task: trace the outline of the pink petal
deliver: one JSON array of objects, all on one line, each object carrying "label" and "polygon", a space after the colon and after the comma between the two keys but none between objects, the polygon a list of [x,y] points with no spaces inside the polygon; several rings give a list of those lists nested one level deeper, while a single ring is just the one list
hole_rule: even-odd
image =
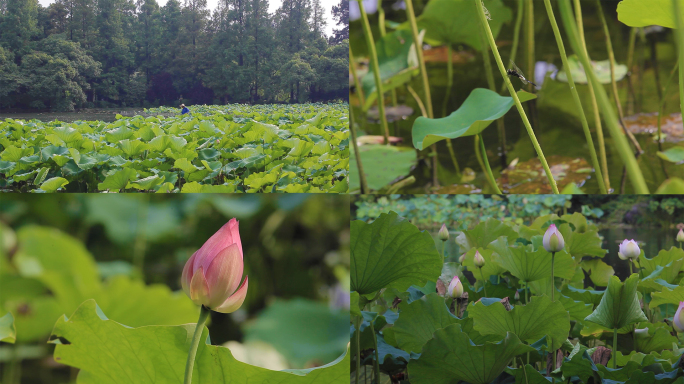
[{"label": "pink petal", "polygon": [[209,308],[220,305],[233,293],[239,285],[242,278],[243,270],[243,259],[237,244],[232,244],[217,255],[208,267],[206,276],[208,285],[210,289],[209,300]]},{"label": "pink petal", "polygon": [[193,274],[193,267],[195,255],[194,253],[188,260],[185,265],[182,272],[181,281],[182,287],[187,296],[190,297],[190,285]]},{"label": "pink petal", "polygon": [[208,303],[209,288],[205,277],[204,272],[201,266],[194,274],[191,281],[190,288],[190,297],[193,302],[198,305],[207,305]]},{"label": "pink petal", "polygon": [[248,280],[247,275],[244,281],[240,288],[231,296],[227,299],[218,307],[214,309],[217,312],[226,313],[230,313],[235,311],[240,308],[244,301],[247,293],[248,285]]},{"label": "pink petal", "polygon": [[195,270],[201,266],[206,270],[217,255],[224,249],[233,244],[237,244],[242,256],[242,248],[239,235],[238,222],[234,217],[214,234],[210,237],[196,253],[197,257],[194,263]]}]

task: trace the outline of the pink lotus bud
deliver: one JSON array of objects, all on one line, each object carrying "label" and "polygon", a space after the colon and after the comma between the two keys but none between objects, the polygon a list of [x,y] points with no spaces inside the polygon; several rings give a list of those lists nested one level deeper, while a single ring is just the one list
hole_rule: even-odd
[{"label": "pink lotus bud", "polygon": [[558,252],[564,249],[564,240],[562,235],[556,228],[555,224],[551,224],[548,228],[543,237],[543,246],[547,252]]},{"label": "pink lotus bud", "polygon": [[684,229],[680,229],[676,237],[676,241],[679,242],[684,242]]},{"label": "pink lotus bud", "polygon": [[202,305],[217,312],[226,313],[234,312],[242,305],[246,296],[248,286],[247,275],[240,286],[243,272],[243,253],[238,228],[238,221],[234,218],[221,228],[196,251],[186,263],[182,273],[181,281],[183,289],[190,299],[198,305]]},{"label": "pink lotus bud", "polygon": [[619,251],[618,255],[622,260],[630,259],[634,259],[638,258],[641,252],[639,247],[635,240],[625,240],[619,245]]},{"label": "pink lotus bud", "polygon": [[449,233],[447,228],[445,224],[444,223],[438,233],[438,238],[443,241],[447,241],[449,238]]},{"label": "pink lotus bud", "polygon": [[683,301],[679,303],[679,306],[673,318],[673,325],[676,332],[680,333],[684,332],[684,313],[682,310],[684,307],[684,301]]},{"label": "pink lotus bud", "polygon": [[485,261],[484,259],[479,252],[479,251],[476,250],[476,252],[474,256],[474,260],[473,261],[475,266],[479,268],[483,267],[485,263]]},{"label": "pink lotus bud", "polygon": [[463,294],[463,286],[458,276],[455,276],[450,283],[447,290],[447,294],[454,298],[460,298]]}]

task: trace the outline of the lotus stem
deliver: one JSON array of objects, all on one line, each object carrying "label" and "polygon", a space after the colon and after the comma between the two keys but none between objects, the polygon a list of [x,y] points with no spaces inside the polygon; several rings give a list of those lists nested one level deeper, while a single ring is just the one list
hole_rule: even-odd
[{"label": "lotus stem", "polygon": [[670,75],[668,78],[664,89],[662,95],[659,105],[659,109],[657,119],[657,124],[658,132],[657,137],[659,150],[662,151],[662,134],[661,125],[662,115],[664,112],[665,101],[665,97],[668,92],[674,76],[678,69],[679,65],[679,57],[676,62],[674,67],[670,73]]},{"label": "lotus stem", "polygon": [[380,382],[379,356],[377,337],[377,334],[375,333],[373,321],[369,321],[370,325],[371,332],[373,336],[374,348],[375,352],[374,371],[376,379],[376,383]]},{"label": "lotus stem", "polygon": [[[599,148],[599,155],[601,163],[601,168],[604,180],[604,184],[607,190],[610,191],[610,182],[607,161],[607,156],[605,147],[605,143],[600,114],[592,82],[588,81],[587,83],[593,109],[594,118],[596,126],[597,139]],[[584,34],[583,21],[580,0],[574,0],[575,11],[581,47],[588,56]]]},{"label": "lotus stem", "polygon": [[361,357],[360,344],[360,328],[362,321],[361,317],[357,317],[356,336],[356,373],[355,371],[356,381],[354,381],[358,384],[359,383],[360,373],[360,361]]},{"label": "lotus stem", "polygon": [[[514,29],[513,40],[511,48],[510,61],[515,62],[517,54],[519,42],[519,38],[524,12],[524,1],[518,1],[517,3],[518,7],[517,8],[516,19]],[[505,82],[503,82],[499,93],[502,94],[506,88]]]},{"label": "lotus stem", "polygon": [[682,10],[682,4],[678,1],[673,1],[676,18],[677,29],[676,30],[676,39],[678,51],[679,65],[679,81],[680,103],[680,108],[684,117],[684,28],[684,20],[681,14]]},{"label": "lotus stem", "polygon": [[[480,30],[483,61],[484,61],[486,78],[488,83],[489,89],[496,93],[496,89],[493,71],[489,55],[489,51],[487,48],[486,32],[484,26]],[[497,120],[497,129],[499,137],[499,144],[502,149],[502,166],[506,167],[505,154],[505,128],[503,120],[503,116]]]},{"label": "lotus stem", "polygon": [[430,91],[427,73],[424,60],[422,46],[419,38],[419,34],[417,24],[413,7],[412,0],[406,0],[406,13],[411,29],[419,63],[421,76],[422,78],[425,95],[425,103],[427,107],[428,117],[430,118],[434,118]]},{"label": "lotus stem", "polygon": [[550,0],[544,0],[545,5],[549,19],[550,20],[562,61],[567,76],[568,82],[575,106],[579,113],[582,126],[589,149],[593,165],[595,169],[600,190],[603,195],[608,193],[602,173],[600,164],[598,159],[589,127],[570,69],[564,45],[553,11]]},{"label": "lotus stem", "polygon": [[526,25],[527,61],[528,68],[527,69],[527,74],[530,79],[534,79],[535,65],[535,49],[534,26],[534,9],[533,0],[527,0]]},{"label": "lotus stem", "polygon": [[552,252],[551,265],[551,297],[552,303],[554,300],[554,293],[555,289],[554,284],[554,266],[555,252]]},{"label": "lotus stem", "polygon": [[376,48],[369,21],[362,1],[358,1],[366,42],[369,52],[371,65],[373,72],[376,87],[378,107],[379,114],[385,139],[385,144],[389,146],[389,132],[384,105],[384,96],[382,80],[381,80],[379,67]]},{"label": "lotus stem", "polygon": [[485,296],[486,297],[488,297],[486,289],[486,282],[484,278],[484,273],[483,275],[482,267],[478,267],[480,271],[481,276],[483,283],[483,288]]},{"label": "lotus stem", "polygon": [[450,97],[451,90],[453,81],[453,51],[450,43],[446,44],[447,50],[447,88],[443,103],[443,114],[442,112],[443,117],[447,117],[447,111],[448,101]]},{"label": "lotus stem", "polygon": [[506,69],[503,63],[497,48],[490,28],[483,10],[481,0],[474,0],[475,5],[481,22],[485,29],[489,44],[502,76],[513,99],[530,138],[540,161],[545,171],[546,176],[554,194],[559,194],[558,188],[540,146],[516,92],[511,83],[506,73]]},{"label": "lotus stem", "polygon": [[614,328],[613,339],[613,369],[616,369],[617,351],[617,328]]},{"label": "lotus stem", "polygon": [[356,156],[357,167],[359,175],[360,183],[361,194],[366,194],[370,193],[367,182],[362,163],[361,155],[358,146],[356,133],[354,125],[353,107],[350,105],[349,111],[350,113],[350,130],[352,138],[352,145],[354,152]]},{"label": "lotus stem", "polygon": [[614,142],[615,146],[620,157],[625,165],[628,173],[635,193],[640,194],[648,194],[649,192],[645,180],[634,155],[626,139],[622,129],[615,114],[612,110],[606,93],[593,70],[588,56],[581,46],[578,36],[577,28],[573,19],[572,10],[568,0],[558,0],[559,8],[565,30],[575,53],[579,56],[581,62],[588,76],[588,80],[593,83],[594,89],[597,94],[597,100]]},{"label": "lotus stem", "polygon": [[445,259],[445,255],[446,241],[442,241],[443,246],[442,249],[442,264],[444,264]]},{"label": "lotus stem", "polygon": [[483,170],[486,174],[491,187],[493,188],[496,194],[502,194],[501,190],[499,189],[497,185],[490,166],[486,152],[482,135],[478,133],[480,145],[480,149],[482,153],[482,157],[486,168]]},{"label": "lotus stem", "polygon": [[192,384],[192,374],[196,355],[200,340],[201,335],[203,331],[205,323],[207,322],[209,316],[210,310],[203,306],[202,306],[200,310],[200,314],[193,336],[186,364],[185,373],[184,384]]},{"label": "lotus stem", "polygon": [[630,258],[628,261],[630,271],[630,275],[634,274],[633,273],[632,261]]}]

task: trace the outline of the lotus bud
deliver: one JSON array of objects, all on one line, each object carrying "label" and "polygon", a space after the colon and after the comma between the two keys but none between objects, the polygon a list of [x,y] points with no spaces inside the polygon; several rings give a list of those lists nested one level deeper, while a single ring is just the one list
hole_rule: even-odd
[{"label": "lotus bud", "polygon": [[449,239],[449,233],[447,228],[445,224],[443,224],[438,234],[439,239],[445,242]]},{"label": "lotus bud", "polygon": [[518,290],[516,290],[514,297],[514,300],[517,301],[515,302],[520,301],[520,294]]},{"label": "lotus bud", "polygon": [[447,294],[454,298],[458,298],[462,297],[464,289],[462,284],[458,276],[455,276],[450,283],[447,290]]},{"label": "lotus bud", "polygon": [[620,252],[618,252],[618,257],[622,260],[627,260],[629,259]]},{"label": "lotus bud", "polygon": [[676,332],[680,333],[684,332],[684,310],[683,312],[684,305],[684,301],[681,301],[677,310],[673,318],[673,326]]},{"label": "lotus bud", "polygon": [[460,264],[464,264],[463,263],[465,260],[466,255],[464,252],[464,254],[460,256],[458,260]]},{"label": "lotus bud", "polygon": [[476,267],[481,268],[484,266],[485,262],[484,258],[483,258],[479,252],[479,251],[476,250],[476,252],[474,256],[474,263]]},{"label": "lotus bud", "polygon": [[641,252],[639,247],[635,240],[625,240],[619,245],[619,252],[618,254],[619,258],[622,253],[622,260],[631,259],[637,259]]},{"label": "lotus bud", "polygon": [[649,336],[648,332],[648,328],[643,328],[641,329],[635,329],[634,332],[635,338],[639,339],[648,338]]},{"label": "lotus bud", "polygon": [[564,240],[562,234],[558,230],[555,225],[556,224],[551,224],[548,228],[543,237],[543,246],[546,251],[554,253],[560,251],[564,249]]},{"label": "lotus bud", "polygon": [[236,311],[244,302],[248,286],[247,275],[241,285],[243,270],[243,253],[238,228],[238,222],[234,217],[206,241],[202,247],[194,253],[186,263],[182,273],[181,282],[184,291],[193,302],[211,309],[217,312],[228,313]]},{"label": "lotus bud", "polygon": [[678,233],[676,238],[677,242],[684,242],[684,229],[680,229]]}]

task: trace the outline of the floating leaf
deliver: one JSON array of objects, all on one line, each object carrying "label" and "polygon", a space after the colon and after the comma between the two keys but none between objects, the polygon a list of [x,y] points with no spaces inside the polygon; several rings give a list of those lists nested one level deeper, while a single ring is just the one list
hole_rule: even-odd
[{"label": "floating leaf", "polygon": [[[603,61],[592,61],[592,65],[594,72],[599,80],[603,84],[612,84],[610,60],[605,60]],[[586,74],[577,56],[572,54],[568,59],[569,68],[572,73],[573,81],[577,84],[587,84],[587,79]],[[615,82],[622,80],[626,76],[628,71],[626,65],[619,64],[615,66]],[[567,76],[563,67],[557,74],[556,79],[563,82],[567,82]]]},{"label": "floating leaf", "polygon": [[[381,145],[366,145],[359,148],[365,175],[368,183],[368,187],[373,190],[378,190],[386,186],[396,179],[407,175],[416,164],[417,158],[415,150],[408,148],[397,147]],[[350,151],[351,155],[349,166],[350,180],[349,188],[353,190],[358,190],[360,185],[356,155],[353,151]]]},{"label": "floating leaf", "polygon": [[[504,193],[517,194],[547,194],[552,193],[546,174],[540,161],[536,157],[527,161],[519,163],[512,169],[508,168],[501,172],[501,176],[497,180],[497,184],[500,185]],[[585,181],[590,177],[593,170],[587,161],[583,159],[554,155],[547,156],[546,159],[553,177],[556,182],[559,189],[562,189],[569,184],[573,183],[579,186],[584,185]]]},{"label": "floating leaf", "polygon": [[633,27],[643,27],[653,25],[658,25],[669,28],[676,28],[676,22],[673,8],[673,4],[671,0],[650,0],[647,2],[636,0],[624,0],[619,3],[617,8],[618,16],[618,20],[627,25]]}]

